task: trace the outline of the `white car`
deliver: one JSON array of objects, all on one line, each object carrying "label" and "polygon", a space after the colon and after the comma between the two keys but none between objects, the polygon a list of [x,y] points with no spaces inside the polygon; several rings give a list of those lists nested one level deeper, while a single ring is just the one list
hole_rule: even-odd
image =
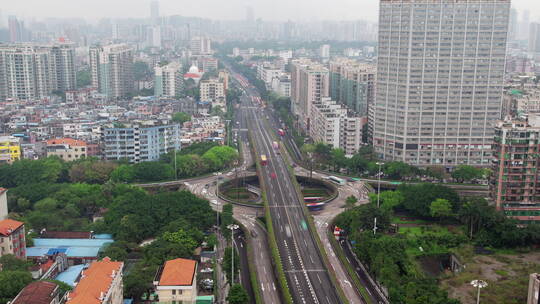
[{"label": "white car", "polygon": [[216,205],[218,205],[218,201],[214,199],[215,200],[211,200],[211,204]]}]

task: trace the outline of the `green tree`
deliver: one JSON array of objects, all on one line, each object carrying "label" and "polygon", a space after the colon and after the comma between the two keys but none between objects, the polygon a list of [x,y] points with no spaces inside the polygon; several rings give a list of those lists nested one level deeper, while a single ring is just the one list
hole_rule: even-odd
[{"label": "green tree", "polygon": [[385,209],[386,210],[393,211],[394,209],[402,204],[404,200],[404,198],[403,194],[399,191],[384,191],[380,193],[380,200],[381,208]]},{"label": "green tree", "polygon": [[184,112],[178,112],[174,114],[172,118],[172,121],[179,123],[181,125],[186,122],[191,120],[191,116],[188,114]]},{"label": "green tree", "polygon": [[431,216],[430,211],[431,203],[438,198],[449,200],[452,204],[452,210],[457,210],[457,205],[460,200],[458,194],[453,189],[440,185],[426,183],[424,184],[419,184],[411,185],[407,184],[401,185],[398,189],[403,195],[404,199],[403,203],[403,207],[418,216],[427,217]]},{"label": "green tree", "polygon": [[2,266],[2,270],[5,271],[28,271],[29,266],[33,265],[31,263],[16,257],[12,254],[7,254],[0,257],[0,263]]},{"label": "green tree", "polygon": [[112,181],[119,182],[123,182],[128,183],[134,181],[135,177],[135,168],[131,165],[124,164],[119,166],[113,171],[112,171],[110,176]]},{"label": "green tree", "polygon": [[331,152],[331,163],[332,161],[334,171],[336,171],[342,168],[346,167],[348,159],[347,159],[345,155],[345,151],[342,149],[332,149]]},{"label": "green tree", "polygon": [[0,271],[0,303],[6,303],[11,300],[27,285],[32,282],[32,277],[29,271]]},{"label": "green tree", "polygon": [[[230,282],[231,278],[232,264],[232,248],[230,247],[226,247],[228,248],[225,248],[223,260],[222,265],[223,270],[229,282]],[[238,280],[238,275],[240,266],[239,262],[239,257],[236,251],[234,251],[234,267],[235,279],[236,277]]]},{"label": "green tree", "polygon": [[346,209],[350,209],[354,207],[358,201],[358,199],[354,196],[350,195],[352,196],[348,196],[345,201],[345,205]]},{"label": "green tree", "polygon": [[459,165],[451,174],[451,176],[460,182],[470,181],[474,179],[478,179],[483,177],[484,171],[481,169],[476,168],[468,165]]},{"label": "green tree", "polygon": [[135,61],[133,65],[133,73],[134,79],[135,81],[144,80],[151,76],[151,70],[147,63],[140,61]]},{"label": "green tree", "polygon": [[452,206],[451,202],[445,199],[437,199],[431,203],[430,208],[430,215],[433,217],[439,218],[441,219],[450,217],[452,214]]},{"label": "green tree", "polygon": [[239,284],[234,284],[230,290],[228,296],[227,295],[227,300],[229,304],[248,304],[249,302],[249,298],[247,293],[245,289]]}]

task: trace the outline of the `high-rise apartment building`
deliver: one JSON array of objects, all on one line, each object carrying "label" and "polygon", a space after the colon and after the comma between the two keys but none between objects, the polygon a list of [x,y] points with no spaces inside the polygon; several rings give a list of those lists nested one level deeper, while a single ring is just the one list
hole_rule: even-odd
[{"label": "high-rise apartment building", "polygon": [[159,3],[157,0],[153,0],[150,5],[150,14],[151,20],[153,25],[159,25],[160,22],[159,21],[160,16],[159,13]]},{"label": "high-rise apartment building", "polygon": [[154,68],[154,95],[158,97],[174,97],[179,95],[182,90],[183,82],[182,65],[177,62],[172,62],[168,64],[163,66],[158,66]]},{"label": "high-rise apartment building", "polygon": [[299,59],[291,61],[291,106],[293,114],[297,116],[301,128],[305,131],[309,133],[311,108],[313,104],[321,102],[322,97],[329,97],[329,72],[327,68],[308,59]]},{"label": "high-rise apartment building", "polygon": [[330,98],[345,105],[352,111],[361,116],[367,116],[369,107],[373,104],[375,88],[375,84],[376,66],[372,64],[358,62],[352,59],[343,58],[339,58],[329,62],[330,75]]},{"label": "high-rise apartment building", "polygon": [[48,45],[26,44],[0,45],[0,100],[4,100],[8,98],[23,100],[40,99],[51,95],[52,91],[58,90],[61,91],[72,90],[76,88],[76,73],[74,63],[75,52],[73,44],[69,43],[60,43]]},{"label": "high-rise apartment building", "polygon": [[180,150],[180,125],[176,124],[172,125],[148,126],[134,124],[117,127],[118,126],[105,126],[103,132],[104,154],[106,160],[118,160],[125,159],[132,163],[137,163],[147,161],[157,161],[161,155],[165,154],[171,151],[176,151]]},{"label": "high-rise apartment building", "polygon": [[537,158],[540,154],[540,116],[531,113],[527,120],[499,121],[496,127],[493,148],[493,169],[494,173],[490,189],[491,196],[498,210],[504,210],[506,215],[523,221],[540,221],[540,183],[538,183],[540,172],[540,162]]},{"label": "high-rise apartment building", "polygon": [[540,51],[540,23],[535,22],[531,22],[529,28],[528,50],[532,55],[537,55]]},{"label": "high-rise apartment building", "polygon": [[210,39],[206,37],[199,36],[197,37],[193,37],[190,42],[190,49],[193,55],[207,55],[212,53],[211,41]]},{"label": "high-rise apartment building", "polygon": [[378,156],[387,160],[403,161],[410,164],[424,166],[436,165],[450,167],[462,164],[488,166],[491,159],[491,147],[494,123],[501,117],[502,94],[510,0],[407,0],[380,0],[377,78],[373,128],[373,145]]},{"label": "high-rise apartment building", "polygon": [[90,48],[90,62],[92,78],[92,84],[101,94],[105,94],[109,98],[120,98],[128,96],[132,92],[134,87],[133,74],[133,49],[129,46],[125,44],[114,44],[105,46],[94,46]]}]

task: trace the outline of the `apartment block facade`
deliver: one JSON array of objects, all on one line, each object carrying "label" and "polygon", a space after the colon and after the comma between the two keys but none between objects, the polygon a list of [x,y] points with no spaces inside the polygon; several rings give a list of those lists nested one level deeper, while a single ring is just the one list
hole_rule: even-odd
[{"label": "apartment block facade", "polygon": [[0,221],[0,256],[11,254],[19,258],[24,259],[26,258],[26,252],[25,229],[24,224],[25,223],[10,219],[5,219]]},{"label": "apartment block facade", "polygon": [[379,14],[378,62],[373,127],[373,142],[375,151],[382,159],[402,161],[413,165],[426,166],[437,165],[449,168],[462,164],[478,166],[489,166],[491,159],[491,146],[495,123],[501,116],[502,93],[510,6],[511,0],[381,0]]},{"label": "apartment block facade", "polygon": [[375,93],[375,86],[376,66],[372,64],[358,62],[352,59],[342,58],[338,58],[330,61],[329,66],[330,74],[330,98],[345,105],[352,111],[361,116],[368,117],[368,108],[373,104]]},{"label": "apartment block facade", "polygon": [[222,111],[226,112],[227,108],[226,107],[226,92],[224,82],[223,82],[216,78],[211,78],[211,79],[200,81],[200,100],[203,102],[210,102],[213,108],[217,106],[221,107]]},{"label": "apartment block facade", "polygon": [[181,93],[183,86],[183,82],[182,65],[177,62],[172,62],[166,65],[154,68],[154,95],[158,97],[173,97],[177,96]]},{"label": "apartment block facade", "polygon": [[172,150],[176,151],[180,150],[180,124],[174,124],[172,125],[150,126],[137,125],[121,126],[106,126],[103,131],[104,155],[106,160],[118,160],[125,159],[132,163],[137,163],[147,161],[157,161],[161,155],[165,154]]},{"label": "apartment block facade", "polygon": [[109,99],[116,99],[128,96],[134,90],[133,69],[133,49],[126,44],[115,44],[104,46],[95,46],[91,47],[89,52],[90,56],[90,62],[92,81],[92,86],[98,89],[99,93],[106,95]]},{"label": "apartment block facade", "polygon": [[190,42],[190,49],[193,55],[208,55],[212,53],[211,41],[209,38],[205,37],[197,36],[199,37],[193,37]]},{"label": "apartment block facade", "polygon": [[310,117],[312,122],[309,132],[310,137],[316,142],[328,144],[335,148],[342,148],[347,156],[351,156],[355,154],[361,146],[362,124],[362,118],[349,114],[347,108],[328,97],[323,97],[320,103],[312,105]]},{"label": "apartment block facade", "polygon": [[63,91],[76,89],[76,72],[74,64],[75,53],[73,44],[67,43],[58,43],[49,45],[27,44],[22,44],[4,45],[0,46],[0,100],[12,99],[21,100],[26,100],[41,99],[51,95],[53,91],[58,90]]},{"label": "apartment block facade", "polygon": [[22,154],[21,152],[20,139],[16,137],[12,136],[0,136],[0,164],[4,163],[8,163],[10,164],[17,160],[21,159]]},{"label": "apartment block facade", "polygon": [[495,134],[493,148],[493,178],[490,187],[491,197],[495,202],[497,209],[504,211],[506,215],[526,222],[540,220],[540,128],[540,116],[531,115],[528,120],[499,121],[495,129]]},{"label": "apartment block facade", "polygon": [[297,116],[301,129],[309,134],[311,119],[310,117],[312,105],[320,103],[323,97],[329,97],[329,72],[327,68],[308,59],[299,59],[291,61],[291,106],[293,114]]}]

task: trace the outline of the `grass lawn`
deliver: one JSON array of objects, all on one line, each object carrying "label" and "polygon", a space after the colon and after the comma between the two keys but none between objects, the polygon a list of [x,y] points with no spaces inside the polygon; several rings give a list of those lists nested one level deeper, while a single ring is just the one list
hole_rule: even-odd
[{"label": "grass lawn", "polygon": [[434,222],[432,222],[420,219],[410,218],[406,217],[394,216],[392,219],[392,223],[401,224],[430,224]]},{"label": "grass lawn", "polygon": [[416,227],[400,227],[399,229],[399,233],[411,235],[421,235],[422,233],[422,228],[418,226]]},{"label": "grass lawn", "polygon": [[302,189],[302,194],[306,197],[326,197],[329,195],[327,191],[323,189],[318,189],[308,188],[304,188],[306,189]]}]

